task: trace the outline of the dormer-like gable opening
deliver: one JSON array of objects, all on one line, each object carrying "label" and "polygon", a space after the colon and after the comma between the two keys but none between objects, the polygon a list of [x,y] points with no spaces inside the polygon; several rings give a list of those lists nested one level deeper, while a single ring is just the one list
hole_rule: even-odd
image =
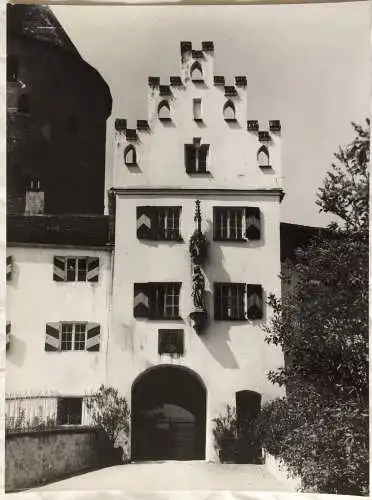
[{"label": "dormer-like gable opening", "polygon": [[267,147],[268,146],[262,145],[259,149],[257,153],[257,159],[259,167],[264,168],[269,168],[270,166],[270,159],[269,152]]},{"label": "dormer-like gable opening", "polygon": [[125,148],[124,153],[124,159],[125,165],[129,166],[133,166],[137,165],[137,153],[135,147],[131,144]]},{"label": "dormer-like gable opening", "polygon": [[225,104],[223,108],[223,114],[225,121],[235,121],[236,119],[236,112],[234,103],[230,100],[228,100]]},{"label": "dormer-like gable opening", "polygon": [[171,120],[170,111],[170,106],[168,101],[166,100],[164,100],[160,102],[158,108],[158,114],[159,120],[166,121],[167,121]]},{"label": "dormer-like gable opening", "polygon": [[199,61],[195,61],[192,65],[190,70],[190,74],[192,81],[197,82],[202,82],[203,80],[203,74],[202,67]]}]

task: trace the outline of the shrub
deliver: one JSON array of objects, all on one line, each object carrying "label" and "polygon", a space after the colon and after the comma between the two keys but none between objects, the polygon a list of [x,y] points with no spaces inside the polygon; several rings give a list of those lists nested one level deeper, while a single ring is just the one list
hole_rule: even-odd
[{"label": "shrub", "polygon": [[214,443],[215,448],[219,455],[221,461],[231,460],[237,457],[238,451],[238,430],[236,412],[235,408],[227,404],[225,412],[220,414],[217,418],[213,419],[214,427],[213,429]]}]

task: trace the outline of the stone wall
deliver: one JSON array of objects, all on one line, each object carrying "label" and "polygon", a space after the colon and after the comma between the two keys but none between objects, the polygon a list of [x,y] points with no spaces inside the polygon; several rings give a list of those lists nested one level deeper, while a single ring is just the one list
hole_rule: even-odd
[{"label": "stone wall", "polygon": [[99,458],[102,442],[97,432],[91,429],[82,427],[73,429],[56,429],[45,431],[14,433],[6,435],[5,456],[5,488],[6,492],[30,488],[81,472],[99,467],[100,463]]}]

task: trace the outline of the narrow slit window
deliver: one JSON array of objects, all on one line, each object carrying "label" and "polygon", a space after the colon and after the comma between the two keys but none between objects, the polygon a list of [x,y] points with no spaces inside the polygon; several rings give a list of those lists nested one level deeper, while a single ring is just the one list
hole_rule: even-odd
[{"label": "narrow slit window", "polygon": [[202,118],[201,99],[199,98],[193,100],[193,117],[195,121],[201,121],[202,119]]}]

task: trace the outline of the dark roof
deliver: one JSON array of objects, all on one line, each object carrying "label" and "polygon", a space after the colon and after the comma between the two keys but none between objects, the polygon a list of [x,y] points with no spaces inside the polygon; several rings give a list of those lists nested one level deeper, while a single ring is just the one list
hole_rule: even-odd
[{"label": "dark roof", "polygon": [[321,236],[329,231],[327,228],[321,227],[316,227],[287,223],[280,223],[280,236],[281,258],[282,262],[288,259],[295,260],[295,250],[300,247],[305,246],[309,243],[311,239],[317,236]]},{"label": "dark roof", "polygon": [[80,56],[78,51],[52,12],[50,8],[44,5],[7,4],[7,27],[8,35],[18,36],[23,35],[31,37],[54,45],[76,55]]},{"label": "dark roof", "polygon": [[35,216],[17,215],[7,215],[7,244],[47,244],[88,246],[109,246],[112,242],[112,227],[110,217],[102,215],[39,215]]}]

